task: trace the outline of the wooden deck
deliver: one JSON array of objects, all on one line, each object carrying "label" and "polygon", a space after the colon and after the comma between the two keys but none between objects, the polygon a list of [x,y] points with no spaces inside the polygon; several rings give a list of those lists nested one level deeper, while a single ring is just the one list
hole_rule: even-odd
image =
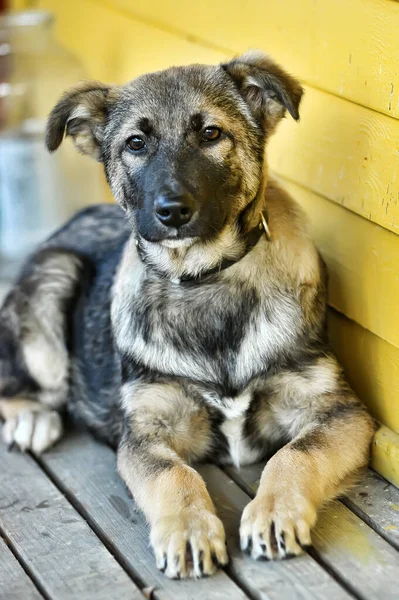
[{"label": "wooden deck", "polygon": [[232,468],[225,471],[210,465],[200,467],[227,531],[231,561],[229,566],[212,578],[195,581],[168,581],[155,567],[145,522],[116,472],[114,452],[85,434],[73,433],[39,460],[15,451],[9,454],[0,443],[0,600],[37,600],[41,598],[63,600],[136,600],[150,597],[161,600],[240,600],[246,598],[274,600],[302,599],[337,600],[350,598],[392,600],[399,599],[399,491],[370,470],[364,482],[342,501],[336,501],[324,510],[313,536],[314,550],[301,557],[281,562],[256,562],[241,553],[238,547],[238,525],[243,508],[253,495],[262,466],[249,467],[238,471]]}]

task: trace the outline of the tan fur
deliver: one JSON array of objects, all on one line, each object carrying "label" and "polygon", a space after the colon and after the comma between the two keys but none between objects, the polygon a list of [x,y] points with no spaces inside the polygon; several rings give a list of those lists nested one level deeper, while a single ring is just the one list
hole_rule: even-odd
[{"label": "tan fur", "polygon": [[274,260],[284,271],[284,279],[293,280],[296,284],[303,285],[309,284],[313,286],[319,285],[320,277],[320,272],[318,254],[311,235],[308,218],[300,207],[275,180],[269,178],[265,198],[265,205],[269,219],[269,226],[274,242],[270,247]]},{"label": "tan fur", "polygon": [[[350,423],[339,422],[324,431],[317,434],[317,447],[306,450],[294,449],[295,441],[278,451],[269,461],[264,469],[256,497],[245,509],[242,518],[240,530],[242,540],[251,535],[253,542],[252,554],[254,558],[263,554],[261,547],[262,542],[266,545],[266,556],[271,559],[288,554],[300,554],[303,548],[311,544],[310,530],[316,524],[317,512],[324,503],[344,492],[355,479],[356,473],[367,463],[370,441],[374,428],[371,419],[365,415],[350,418]],[[272,522],[274,526],[274,541],[272,537]]]},{"label": "tan fur", "polygon": [[[303,89],[297,80],[282,70],[269,55],[257,50],[253,50],[245,53],[230,63],[229,68],[230,73],[241,80],[241,92],[254,111],[263,114],[269,135],[273,133],[277,124],[285,114],[285,110],[281,103],[282,98],[291,98],[285,105],[294,119],[299,119],[298,107],[303,93]],[[283,77],[284,85],[280,92],[278,102],[276,95],[272,93],[265,96],[263,92],[264,82],[262,71],[268,73],[269,82],[273,92],[273,84]]]},{"label": "tan fur", "polygon": [[18,302],[27,304],[29,310],[25,310],[20,321],[22,354],[30,374],[41,387],[40,401],[54,408],[58,408],[65,404],[67,393],[67,380],[69,372],[69,363],[68,352],[64,342],[65,319],[62,308],[63,304],[67,298],[73,296],[80,267],[80,261],[71,255],[60,253],[56,256],[49,255],[30,275],[31,283],[33,290],[29,292],[29,305],[27,301],[27,295],[21,293]]},{"label": "tan fur", "polygon": [[105,118],[104,102],[105,98],[117,93],[118,88],[94,81],[95,82],[81,82],[66,92],[50,116],[46,140],[47,146],[50,151],[54,151],[59,145],[63,139],[65,128],[68,135],[72,136],[75,145],[78,151],[100,161],[100,145],[102,137],[102,128]]},{"label": "tan fur", "polygon": [[[135,497],[137,503],[143,511],[151,526],[150,542],[153,547],[158,568],[166,571],[166,575],[171,578],[193,576],[212,575],[217,569],[211,555],[216,557],[218,563],[222,565],[228,561],[225,543],[225,535],[223,525],[216,515],[214,506],[203,481],[198,473],[175,457],[175,466],[156,475],[135,468],[129,451],[123,448],[118,452],[118,470]],[[192,550],[192,562],[186,560],[187,544]],[[197,558],[202,555],[202,566]]]},{"label": "tan fur", "polygon": [[132,407],[128,407],[132,428],[139,437],[145,437],[148,441],[163,444],[184,460],[193,460],[202,458],[210,449],[210,442],[211,438],[210,425],[207,410],[185,394],[181,387],[177,384],[156,384],[146,385],[141,384],[134,386],[126,385],[122,391],[125,406],[129,406],[129,399]]},{"label": "tan fur", "polygon": [[[129,447],[122,446],[118,454],[118,467],[119,471],[151,525],[151,541],[159,568],[167,564],[166,574],[171,577],[201,576],[201,567],[197,560],[198,552],[193,552],[194,564],[190,565],[185,560],[186,544],[190,542],[192,549],[201,548],[203,555],[204,574],[213,574],[217,568],[210,557],[215,553],[220,564],[227,562],[224,531],[221,522],[216,516],[214,507],[202,478],[183,461],[202,457],[210,447],[210,426],[206,410],[186,396],[178,385],[152,385],[124,386],[123,401],[130,414],[131,428],[137,438],[145,441],[146,447],[145,456],[133,461]],[[154,473],[151,462],[162,460],[173,466],[159,473]],[[134,396],[134,403],[129,404]]]}]

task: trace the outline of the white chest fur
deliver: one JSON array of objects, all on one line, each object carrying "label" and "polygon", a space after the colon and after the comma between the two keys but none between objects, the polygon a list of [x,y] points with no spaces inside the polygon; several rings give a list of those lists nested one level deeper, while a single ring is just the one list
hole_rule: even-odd
[{"label": "white chest fur", "polygon": [[251,448],[245,436],[244,429],[247,411],[250,405],[252,395],[249,391],[235,398],[227,398],[219,399],[212,394],[207,394],[203,397],[207,403],[219,409],[224,415],[225,419],[220,429],[227,439],[231,459],[234,465],[238,467],[242,465],[251,464],[260,459],[261,451],[255,448]]}]

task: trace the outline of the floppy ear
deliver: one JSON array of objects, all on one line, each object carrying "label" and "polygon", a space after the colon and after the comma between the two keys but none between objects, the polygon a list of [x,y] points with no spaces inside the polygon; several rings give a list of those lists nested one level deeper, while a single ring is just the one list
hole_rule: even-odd
[{"label": "floppy ear", "polygon": [[46,133],[46,148],[51,152],[55,151],[61,143],[65,134],[72,137],[74,143],[79,152],[89,155],[101,162],[101,145],[104,126],[110,103],[110,91],[113,87],[97,82],[82,82],[65,93],[49,115]]},{"label": "floppy ear", "polygon": [[295,120],[299,120],[299,106],[303,93],[303,89],[298,81],[287,73],[266,54],[259,51],[250,51],[221,66],[232,77],[244,99],[247,103],[256,119],[269,131],[275,127],[278,122],[284,115],[286,109]]}]

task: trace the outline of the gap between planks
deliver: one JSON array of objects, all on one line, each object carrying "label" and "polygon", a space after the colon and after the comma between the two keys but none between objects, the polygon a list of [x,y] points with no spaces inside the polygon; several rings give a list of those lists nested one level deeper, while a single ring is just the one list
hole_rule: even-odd
[{"label": "gap between planks", "polygon": [[25,565],[20,560],[12,545],[2,531],[0,531],[0,563],[1,567],[0,578],[0,600],[39,600],[43,599],[48,600],[48,597],[38,582],[33,579]]},{"label": "gap between planks", "polygon": [[341,501],[346,506],[389,543],[399,552],[399,490],[392,484],[375,471],[368,470],[361,484],[352,489]]},{"label": "gap between planks", "polygon": [[141,591],[149,586],[140,576],[138,572],[130,568],[129,564],[124,557],[97,526],[95,521],[91,516],[89,511],[85,507],[60,479],[47,465],[45,458],[31,455],[32,457],[50,480],[64,496],[73,507],[84,519],[95,534],[110,553],[126,572]]}]

